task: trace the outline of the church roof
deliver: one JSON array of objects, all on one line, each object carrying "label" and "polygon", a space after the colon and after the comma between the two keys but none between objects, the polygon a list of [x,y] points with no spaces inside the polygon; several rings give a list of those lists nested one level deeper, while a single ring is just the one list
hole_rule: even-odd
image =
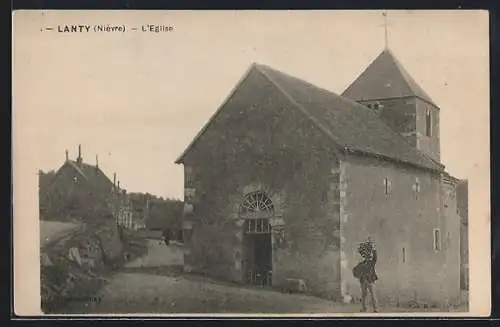
[{"label": "church roof", "polygon": [[431,98],[409,74],[389,49],[385,49],[358,77],[341,95],[356,101],[371,100],[375,100],[413,96],[417,97],[429,103],[434,104]]},{"label": "church roof", "polygon": [[426,168],[441,170],[442,166],[431,159],[410,144],[400,135],[383,122],[374,112],[365,106],[299,79],[262,65],[257,65],[257,69],[261,71],[312,118],[337,144],[350,151],[373,155],[383,158],[390,159],[415,165]]},{"label": "church roof", "polygon": [[[263,75],[301,111],[323,131],[336,145],[349,152],[363,154],[433,170],[442,170],[443,166],[428,157],[420,151],[409,144],[402,136],[398,134],[376,116],[374,112],[365,106],[297,78],[260,64],[253,64],[246,75],[255,70]],[[211,122],[210,120],[175,163],[180,163],[185,155],[209,126]],[[241,83],[246,83],[244,78]]]}]

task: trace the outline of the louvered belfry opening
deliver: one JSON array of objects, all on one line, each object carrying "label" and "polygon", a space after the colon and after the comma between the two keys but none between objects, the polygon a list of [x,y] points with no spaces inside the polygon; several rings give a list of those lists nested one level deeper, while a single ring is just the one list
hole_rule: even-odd
[{"label": "louvered belfry opening", "polygon": [[240,216],[244,219],[243,230],[244,235],[243,239],[244,257],[244,270],[246,273],[246,281],[248,284],[265,287],[270,287],[272,283],[272,247],[270,218],[274,215],[274,206],[271,199],[263,192],[253,192],[246,195],[242,202],[240,210]]}]

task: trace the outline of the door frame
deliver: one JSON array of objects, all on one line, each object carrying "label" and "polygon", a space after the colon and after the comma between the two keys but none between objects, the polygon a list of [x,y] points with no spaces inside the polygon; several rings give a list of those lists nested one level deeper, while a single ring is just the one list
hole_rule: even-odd
[{"label": "door frame", "polygon": [[[243,280],[246,285],[259,285],[268,287],[272,287],[272,274],[274,267],[274,252],[273,247],[274,239],[272,221],[272,217],[255,217],[247,218],[242,219],[244,223],[242,225],[242,233],[243,259],[244,263],[242,266]],[[247,246],[247,239],[253,235],[269,235],[269,249],[270,269],[267,276],[265,276],[265,284],[256,284],[255,273],[255,266],[253,263],[251,269],[249,266],[249,255],[253,256],[256,254],[249,254]],[[259,229],[262,224],[258,226],[257,222],[264,222],[266,225]],[[254,221],[254,225],[250,224]],[[256,227],[258,231],[254,231]]]}]

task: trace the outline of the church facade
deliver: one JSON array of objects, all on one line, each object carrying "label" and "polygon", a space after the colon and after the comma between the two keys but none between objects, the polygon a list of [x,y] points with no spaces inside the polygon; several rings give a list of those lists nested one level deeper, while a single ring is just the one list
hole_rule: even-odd
[{"label": "church facade", "polygon": [[461,227],[456,194],[457,185],[467,185],[448,174],[440,161],[439,136],[439,108],[413,80],[389,50],[384,50],[341,96],[266,66],[253,63],[225,101],[176,162],[184,166],[185,181],[184,238],[186,247],[185,270],[246,284],[260,284],[278,288],[294,280],[303,281],[309,293],[337,300],[357,300],[361,294],[359,284],[352,275],[352,267],[358,262],[357,245],[368,237],[374,240],[380,253],[377,267],[379,296],[383,302],[403,305],[412,301],[441,304],[456,302],[460,297],[461,271]]}]

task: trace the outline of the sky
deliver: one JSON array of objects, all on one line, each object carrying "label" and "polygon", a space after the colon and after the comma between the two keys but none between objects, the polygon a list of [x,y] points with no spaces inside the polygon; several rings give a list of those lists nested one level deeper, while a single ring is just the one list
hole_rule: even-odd
[{"label": "sky", "polygon": [[[39,12],[17,12],[14,18],[13,44],[14,150],[23,147],[20,158],[30,162],[34,180],[38,170],[57,170],[64,162],[66,149],[74,159],[81,143],[84,162],[94,164],[98,155],[99,165],[110,178],[116,173],[121,185],[130,192],[148,192],[159,196],[183,198],[183,168],[174,162],[223,101],[252,62],[265,64],[339,94],[357,77],[384,48],[383,17],[381,11],[239,12],[62,12]],[[442,161],[450,173],[460,178],[468,178],[472,188],[489,187],[489,174],[477,173],[489,168],[489,79],[488,17],[485,12],[436,12],[388,11],[388,43],[391,50],[412,76],[440,107]],[[136,32],[116,33],[61,33],[39,29],[65,24],[114,24],[139,27],[143,24],[160,24],[174,26],[173,32],[153,33]]]}]

